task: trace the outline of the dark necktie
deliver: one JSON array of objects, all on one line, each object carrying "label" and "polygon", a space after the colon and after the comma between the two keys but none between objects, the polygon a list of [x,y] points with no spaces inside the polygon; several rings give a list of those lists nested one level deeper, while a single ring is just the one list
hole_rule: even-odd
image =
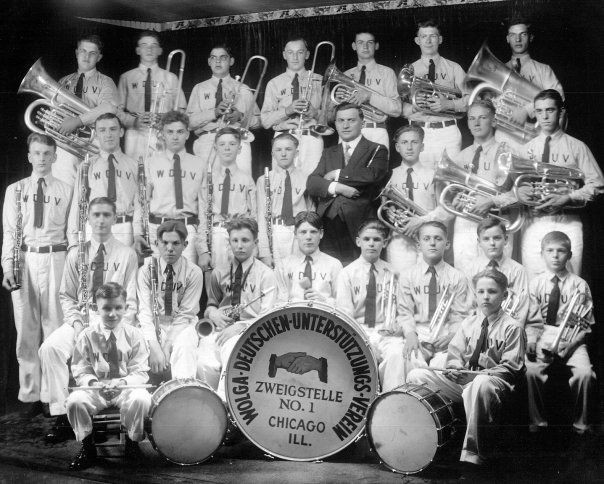
[{"label": "dark necktie", "polygon": [[478,172],[479,165],[480,155],[482,151],[482,146],[478,146],[474,154],[472,161],[472,173],[475,174]]},{"label": "dark necktie", "polygon": [[542,157],[542,163],[549,163],[550,153],[550,146],[551,136],[547,136],[545,140],[543,152]]},{"label": "dark necktie", "polygon": [[469,364],[471,370],[477,370],[480,368],[478,363],[480,354],[484,349],[486,343],[488,330],[488,320],[486,316],[482,323],[481,332],[478,340],[477,345],[470,359]]},{"label": "dark necktie", "polygon": [[183,209],[183,194],[182,181],[181,162],[179,154],[174,154],[173,158],[174,164],[174,186],[176,206],[177,209]]},{"label": "dark necktie", "polygon": [[284,192],[281,217],[284,223],[289,226],[294,225],[294,221],[292,201],[292,190],[290,174],[286,171],[285,185]]},{"label": "dark necktie", "polygon": [[108,182],[107,197],[115,202],[117,198],[116,195],[116,182],[115,175],[116,177],[115,168],[115,158],[113,154],[110,154],[108,158]]},{"label": "dark necktie", "polygon": [[165,313],[166,316],[172,316],[173,306],[173,295],[174,273],[172,264],[167,264],[164,273],[166,274],[165,285],[164,299]]},{"label": "dark necktie", "polygon": [[366,298],[365,311],[365,324],[369,327],[374,327],[376,322],[376,299],[377,291],[375,273],[375,265],[371,263],[369,273]]},{"label": "dark necktie", "polygon": [[85,73],[81,73],[78,79],[75,89],[75,95],[82,100],[83,94],[84,74]]},{"label": "dark necktie", "polygon": [[291,84],[292,86],[292,97],[293,101],[295,101],[299,99],[300,92],[299,79],[298,74],[295,74]]},{"label": "dark necktie", "polygon": [[359,79],[359,84],[364,86],[366,82],[366,67],[364,64],[361,68],[361,71]]},{"label": "dark necktie", "polygon": [[215,98],[215,107],[218,107],[219,105],[223,100],[223,90],[222,79],[220,79],[217,88]]},{"label": "dark necktie", "polygon": [[34,226],[37,228],[41,228],[43,225],[43,213],[44,195],[43,184],[45,184],[44,178],[39,178],[38,182],[38,186],[34,206]]},{"label": "dark necktie", "polygon": [[221,214],[225,217],[229,214],[229,199],[231,184],[230,170],[227,168],[225,171],[225,175],[223,183],[222,191],[221,210]]},{"label": "dark necktie", "polygon": [[498,269],[499,265],[497,261],[493,259],[494,260],[490,260],[487,266],[489,268],[494,270]]},{"label": "dark necktie", "polygon": [[304,273],[304,277],[309,279],[311,287],[312,287],[312,261],[312,257],[307,255],[305,259],[306,263]]},{"label": "dark necktie", "polygon": [[436,272],[434,266],[429,266],[428,270],[431,274],[428,290],[429,295],[428,310],[428,316],[429,320],[431,320],[436,310],[437,304],[437,285]]},{"label": "dark necktie", "polygon": [[435,64],[433,60],[431,58],[429,61],[428,78],[431,82],[435,82],[436,78]]},{"label": "dark necktie", "polygon": [[412,176],[413,170],[413,168],[408,168],[407,170],[406,185],[408,196],[408,198],[412,201],[414,201],[414,196],[413,191],[414,189]]},{"label": "dark necktie", "polygon": [[554,326],[556,325],[558,309],[559,309],[560,296],[559,279],[557,276],[552,277],[553,287],[550,293],[547,310],[546,320],[546,324]]},{"label": "dark necktie", "polygon": [[101,243],[98,249],[95,257],[93,261],[94,268],[93,269],[92,288],[92,292],[93,302],[96,302],[96,292],[103,284],[104,258],[104,250],[105,252],[104,244]]},{"label": "dark necktie", "polygon": [[521,67],[521,63],[519,58],[516,58],[516,60],[515,64],[514,69],[516,73],[520,73]]},{"label": "dark necktie", "polygon": [[109,369],[109,378],[114,379],[120,377],[119,368],[119,355],[117,347],[115,333],[111,331],[109,339],[107,343],[107,350]]},{"label": "dark necktie", "polygon": [[242,288],[241,286],[242,282],[242,278],[243,272],[241,263],[239,263],[235,272],[235,277],[233,283],[232,292],[231,305],[234,306],[239,304],[241,299],[241,292]]},{"label": "dark necktie", "polygon": [[151,68],[147,68],[147,75],[145,83],[144,94],[144,111],[149,113],[151,109],[152,87]]}]

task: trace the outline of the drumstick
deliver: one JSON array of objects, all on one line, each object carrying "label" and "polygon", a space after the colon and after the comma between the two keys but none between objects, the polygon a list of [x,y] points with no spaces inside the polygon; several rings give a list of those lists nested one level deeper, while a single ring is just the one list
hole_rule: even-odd
[{"label": "drumstick", "polygon": [[439,372],[455,372],[467,374],[473,374],[477,375],[482,374],[490,374],[487,372],[482,371],[465,369],[451,368],[435,368],[429,367],[425,369],[436,371]]},{"label": "drumstick", "polygon": [[67,388],[71,391],[78,390],[92,391],[96,391],[114,389],[120,390],[131,389],[142,389],[153,388],[156,386],[149,384],[145,384],[141,385],[122,385],[113,387],[97,386],[89,386],[71,387]]}]

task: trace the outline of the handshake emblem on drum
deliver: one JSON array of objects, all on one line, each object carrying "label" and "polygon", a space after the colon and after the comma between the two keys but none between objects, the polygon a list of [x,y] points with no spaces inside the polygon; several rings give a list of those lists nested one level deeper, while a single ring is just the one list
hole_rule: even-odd
[{"label": "handshake emblem on drum", "polygon": [[320,381],[324,383],[328,382],[327,369],[327,359],[322,357],[318,358],[308,355],[304,352],[291,352],[278,356],[272,353],[269,362],[269,366],[268,377],[275,378],[278,368],[282,368],[291,373],[298,374],[304,374],[310,371],[317,371]]}]

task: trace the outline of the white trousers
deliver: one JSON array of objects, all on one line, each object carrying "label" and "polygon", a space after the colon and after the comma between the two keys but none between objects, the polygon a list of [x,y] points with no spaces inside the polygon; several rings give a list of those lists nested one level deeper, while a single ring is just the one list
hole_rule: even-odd
[{"label": "white trousers", "polygon": [[294,226],[274,225],[273,223],[272,228],[274,259],[275,268],[281,264],[283,260],[293,254],[299,254],[300,250],[298,244],[296,243],[294,231]]},{"label": "white trousers", "polygon": [[[322,136],[301,135],[303,136],[296,136],[299,142],[298,151],[298,156],[294,161],[294,165],[303,171],[307,176],[311,174],[318,164],[322,155],[324,145]],[[271,169],[274,170],[276,165],[275,161],[273,159]],[[276,131],[274,136],[278,136],[280,133]]]},{"label": "white trousers", "polygon": [[363,328],[369,337],[369,344],[377,360],[379,379],[382,392],[386,392],[391,390],[404,383],[406,378],[406,366],[403,354],[404,339],[400,336],[383,336],[374,328],[369,328],[363,325]]},{"label": "white trousers", "polygon": [[461,151],[461,143],[462,139],[460,131],[456,124],[441,128],[433,128],[423,127],[425,133],[424,142],[424,149],[420,154],[420,162],[425,166],[431,169],[436,169],[438,162],[442,159],[443,151],[446,149],[448,157],[452,159]]},{"label": "white trousers", "polygon": [[131,440],[139,442],[145,438],[144,422],[152,403],[152,395],[145,389],[133,389],[131,390],[123,390],[114,400],[107,400],[101,396],[99,392],[93,391],[76,390],[69,396],[66,403],[68,420],[73,428],[77,441],[81,441],[92,433],[92,417],[110,406],[116,406],[120,409],[121,421],[122,426],[126,429]]},{"label": "white trousers", "polygon": [[62,181],[73,187],[75,185],[75,181],[77,174],[78,167],[81,161],[80,159],[61,148],[58,146],[56,151],[57,157],[52,166],[52,175]]},{"label": "white trousers", "polygon": [[530,280],[542,273],[546,270],[544,261],[541,255],[541,243],[545,235],[552,231],[560,231],[566,234],[570,239],[571,243],[572,257],[567,266],[568,270],[578,275],[581,275],[581,270],[583,250],[583,234],[582,223],[578,213],[562,213],[557,215],[550,215],[535,217],[530,217],[525,221],[521,233],[521,245],[522,263],[526,270]]},{"label": "white trousers", "polygon": [[497,423],[503,401],[510,395],[512,388],[506,381],[496,376],[484,375],[479,375],[471,382],[463,386],[453,382],[441,374],[428,369],[415,369],[408,375],[407,382],[417,384],[426,383],[434,389],[438,388],[443,395],[456,403],[463,401],[467,423],[467,427],[462,449],[460,460],[476,464],[483,464],[489,446],[485,440],[488,436],[488,425]]},{"label": "white trousers", "polygon": [[420,253],[418,249],[417,241],[411,238],[399,234],[393,233],[389,241],[386,249],[387,259],[389,263],[393,266],[394,270],[400,274],[402,274],[416,264],[420,259]]},{"label": "white trousers", "polygon": [[212,243],[211,252],[212,268],[221,267],[230,263],[233,259],[233,255],[229,240],[229,236],[225,227],[216,226],[212,228]]},{"label": "white trousers", "polygon": [[22,273],[22,285],[19,290],[11,292],[16,330],[16,355],[19,365],[19,382],[20,386],[18,399],[23,402],[33,402],[40,401],[42,370],[38,352],[40,346],[59,326],[63,318],[63,314],[58,297],[65,260],[66,252],[59,252],[48,254],[42,254],[27,252],[23,252],[21,261]]},{"label": "white trousers", "polygon": [[[215,157],[215,153],[212,154],[216,133],[208,133],[200,135],[195,141],[193,145],[193,153],[205,162],[214,164],[216,163],[220,163]],[[252,163],[251,144],[246,141],[242,141],[241,146],[241,150],[236,159],[236,164],[237,168],[252,177]]]}]

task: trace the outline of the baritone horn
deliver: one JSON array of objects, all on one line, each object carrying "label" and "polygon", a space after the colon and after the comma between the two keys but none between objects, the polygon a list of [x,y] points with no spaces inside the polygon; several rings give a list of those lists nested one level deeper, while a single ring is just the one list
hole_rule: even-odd
[{"label": "baritone horn", "polygon": [[461,90],[437,84],[427,79],[421,78],[415,75],[413,65],[407,63],[401,70],[398,77],[397,87],[399,95],[403,99],[408,98],[410,102],[417,111],[433,115],[451,117],[460,119],[464,117],[466,113],[453,110],[433,111],[429,106],[428,101],[435,96],[442,96],[448,100],[452,101],[461,99],[464,96]]},{"label": "baritone horn", "polygon": [[402,232],[410,218],[426,215],[428,212],[424,209],[408,198],[407,194],[402,190],[397,188],[390,183],[379,193],[379,198],[384,199],[378,209],[377,214],[378,218],[391,229],[397,232]]},{"label": "baritone horn", "polygon": [[[439,181],[445,185],[440,194],[439,201],[443,208],[453,215],[465,218],[479,224],[485,217],[471,213],[479,198],[490,198],[508,192],[505,188],[487,180],[470,173],[457,165],[450,159],[445,151],[442,158],[439,162],[433,179]],[[490,212],[489,216],[502,222],[506,227],[507,232],[512,233],[517,232],[523,226],[525,216],[522,210],[518,208],[516,216],[512,221],[496,213]]]},{"label": "baritone horn", "polygon": [[471,81],[479,81],[480,83],[474,87],[469,99],[469,106],[486,93],[493,93],[497,97],[492,100],[496,109],[495,119],[497,127],[514,138],[520,143],[524,144],[538,134],[538,126],[534,123],[526,122],[521,125],[515,122],[512,117],[515,110],[532,104],[535,97],[542,89],[525,79],[494,56],[485,42],[474,59],[468,71],[467,76]]},{"label": "baritone horn", "polygon": [[[331,91],[331,101],[336,105],[342,104],[348,102],[353,95],[358,91],[371,94],[379,94],[374,90],[359,83],[341,72],[332,61],[328,67],[325,73],[324,80],[326,83],[337,82],[336,86]],[[368,103],[364,103],[360,106],[367,121],[379,123],[386,121],[388,117],[386,113]]]},{"label": "baritone horn", "polygon": [[84,159],[86,155],[97,155],[100,149],[93,144],[95,134],[92,128],[84,126],[67,135],[63,135],[58,130],[65,119],[76,117],[90,111],[89,107],[80,99],[61,86],[49,76],[42,64],[41,59],[38,59],[29,70],[19,86],[18,93],[25,92],[35,94],[43,98],[30,103],[24,114],[26,126],[33,132],[49,136],[54,139],[59,147],[80,159]]}]

